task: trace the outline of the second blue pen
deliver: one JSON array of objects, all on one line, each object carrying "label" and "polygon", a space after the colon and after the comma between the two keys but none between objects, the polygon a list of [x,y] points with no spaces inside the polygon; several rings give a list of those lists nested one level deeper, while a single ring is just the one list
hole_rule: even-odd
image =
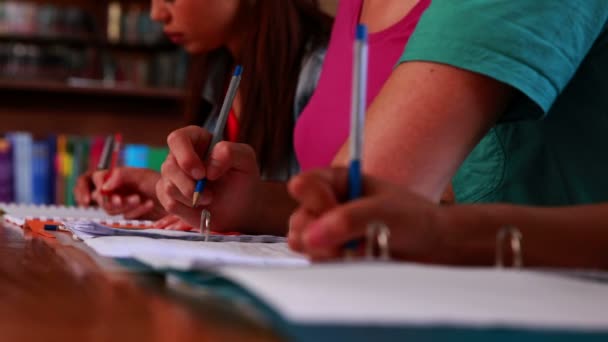
[{"label": "second blue pen", "polygon": [[[205,161],[208,158],[215,145],[223,139],[223,135],[230,111],[233,105],[234,100],[236,96],[242,75],[243,68],[240,64],[235,69],[232,77],[217,120],[212,138],[205,155]],[[207,182],[206,178],[197,181],[193,196],[192,207],[195,207],[202,192],[203,192]]]},{"label": "second blue pen", "polygon": [[[363,136],[366,106],[368,63],[368,31],[366,25],[358,24],[356,31],[356,37],[354,47],[353,72],[351,106],[350,147],[350,162],[348,182],[349,196],[349,200],[353,200],[362,196],[363,189],[361,168],[363,144]],[[360,242],[355,240],[346,244],[345,248],[349,251],[356,249]]]}]

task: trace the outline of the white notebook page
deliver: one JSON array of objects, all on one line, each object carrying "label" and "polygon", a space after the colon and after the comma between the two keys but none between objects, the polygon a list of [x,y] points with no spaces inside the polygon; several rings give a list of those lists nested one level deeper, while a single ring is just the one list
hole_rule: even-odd
[{"label": "white notebook page", "polygon": [[267,243],[245,242],[215,242],[189,241],[169,239],[153,239],[142,237],[120,236],[102,237],[85,240],[86,244],[98,253],[106,257],[134,258],[156,269],[163,269],[170,268],[180,270],[188,270],[226,265],[269,266],[301,266],[308,265],[309,261],[305,257],[290,250],[286,243]]},{"label": "white notebook page", "polygon": [[411,264],[346,264],[316,265],[301,269],[281,268],[252,268],[226,267],[219,270],[223,275],[251,291],[272,306],[287,319],[301,323],[340,324],[406,325],[429,325],[433,324],[479,327],[505,326],[579,330],[597,330],[608,331],[608,285],[553,274],[506,270],[430,267]]}]

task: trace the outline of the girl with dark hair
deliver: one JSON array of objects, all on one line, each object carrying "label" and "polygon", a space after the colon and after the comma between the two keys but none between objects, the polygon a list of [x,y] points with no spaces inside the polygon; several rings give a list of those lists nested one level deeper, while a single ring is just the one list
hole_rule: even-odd
[{"label": "girl with dark hair", "polygon": [[[259,165],[265,165],[254,149],[247,145],[223,142],[216,145],[207,161],[203,160],[209,134],[198,127],[190,126],[172,132],[168,141],[171,153],[164,164],[161,180],[157,184],[157,196],[166,209],[196,227],[200,222],[200,206],[209,209],[213,215],[212,228],[217,231],[240,231],[249,233],[286,234],[288,216],[297,204],[288,195],[285,182],[270,181],[259,175]],[[372,103],[389,77],[412,33],[431,0],[340,0],[338,9],[318,86],[294,128],[294,145],[299,164],[302,170],[326,167],[335,162],[343,163],[340,158],[348,139],[353,45],[357,23],[367,24],[369,31],[369,64],[367,102]],[[205,174],[209,182],[196,209],[192,207],[192,195],[195,179],[199,179]],[[380,176],[395,176],[388,165]],[[279,137],[267,137],[272,143],[283,144]]]},{"label": "girl with dark hair", "polygon": [[[317,0],[172,0],[152,0],[152,18],[163,24],[165,33],[175,43],[181,45],[191,54],[195,56],[192,71],[196,73],[190,88],[190,99],[187,111],[194,122],[212,132],[232,70],[237,63],[244,66],[243,78],[228,120],[225,139],[251,145],[259,162],[259,170],[266,179],[285,180],[298,170],[293,151],[292,137],[295,120],[311,96],[318,79],[331,26],[331,18],[321,11]],[[161,175],[151,170],[128,168],[115,169],[110,178],[104,182],[104,172],[97,172],[92,177],[96,190],[91,191],[86,178],[82,177],[74,192],[79,204],[88,205],[92,199],[101,204],[99,189],[113,193],[103,208],[111,214],[122,214],[129,218],[145,218],[158,219],[167,213],[158,205],[154,187]]]}]

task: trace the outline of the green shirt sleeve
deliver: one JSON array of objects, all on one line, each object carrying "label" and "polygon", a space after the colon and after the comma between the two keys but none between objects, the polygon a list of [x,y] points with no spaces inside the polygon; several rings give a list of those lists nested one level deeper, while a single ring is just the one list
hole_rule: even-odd
[{"label": "green shirt sleeve", "polygon": [[608,18],[608,0],[557,1],[553,0],[434,0],[421,19],[399,62],[416,61],[427,61],[447,64],[484,75],[513,86],[541,108],[529,116],[541,116],[546,113],[574,75],[605,26]]}]

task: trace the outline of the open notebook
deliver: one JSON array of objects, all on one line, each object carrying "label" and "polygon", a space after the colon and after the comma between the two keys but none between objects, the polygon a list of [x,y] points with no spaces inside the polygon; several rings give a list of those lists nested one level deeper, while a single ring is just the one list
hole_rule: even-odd
[{"label": "open notebook", "polygon": [[573,331],[578,332],[599,332],[608,334],[608,284],[584,280],[555,273],[491,268],[456,268],[400,263],[348,263],[319,265],[302,268],[260,268],[228,267],[220,268],[217,272],[259,298],[288,321],[300,324],[333,325],[433,327],[464,327],[472,329],[516,328],[521,329]]},{"label": "open notebook", "polygon": [[[33,224],[47,222],[60,223],[70,231],[75,238],[83,241],[100,255],[113,258],[132,258],[144,260],[147,264],[158,269],[169,268],[187,270],[194,268],[223,265],[299,265],[308,264],[308,259],[290,251],[284,237],[264,235],[233,235],[211,234],[208,241],[202,241],[206,238],[199,233],[152,229],[153,221],[128,221],[119,216],[110,216],[98,209],[56,206],[43,206],[0,204],[0,208],[5,212],[4,220],[20,226],[44,226],[44,224]],[[43,227],[38,227],[38,233],[52,238],[53,235],[43,231]],[[127,227],[126,229],[115,228],[116,226]]]},{"label": "open notebook", "polygon": [[24,226],[27,220],[64,222],[85,221],[90,221],[110,225],[146,228],[152,227],[154,221],[138,220],[127,220],[120,216],[113,216],[109,215],[99,208],[94,208],[72,207],[57,205],[29,205],[6,203],[0,203],[0,208],[4,213],[3,218],[9,222],[19,226]]}]

